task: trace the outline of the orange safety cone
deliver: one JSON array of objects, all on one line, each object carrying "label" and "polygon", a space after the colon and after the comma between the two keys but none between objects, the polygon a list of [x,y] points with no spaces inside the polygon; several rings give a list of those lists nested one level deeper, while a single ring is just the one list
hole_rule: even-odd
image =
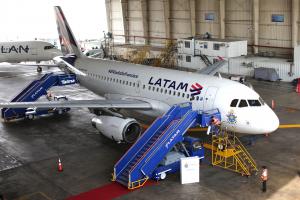
[{"label": "orange safety cone", "polygon": [[296,93],[300,93],[300,83],[298,83],[296,87]]},{"label": "orange safety cone", "polygon": [[271,105],[271,106],[274,111],[275,107],[275,102],[276,101],[272,100]]},{"label": "orange safety cone", "polygon": [[298,77],[296,88],[296,93],[300,93],[300,79]]},{"label": "orange safety cone", "polygon": [[60,158],[58,160],[58,171],[61,172],[63,171],[63,168]]}]

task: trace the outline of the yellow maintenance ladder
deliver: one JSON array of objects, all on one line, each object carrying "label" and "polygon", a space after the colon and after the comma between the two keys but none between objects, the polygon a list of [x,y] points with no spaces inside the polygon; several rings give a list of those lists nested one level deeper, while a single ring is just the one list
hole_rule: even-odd
[{"label": "yellow maintenance ladder", "polygon": [[213,166],[218,166],[223,168],[229,170],[239,173],[243,175],[250,176],[253,172],[255,173],[258,171],[256,163],[252,157],[240,141],[235,135],[234,133],[232,134],[225,132],[220,131],[220,134],[216,135],[212,134],[212,140],[211,144],[204,144],[204,148],[211,149],[212,163]]}]

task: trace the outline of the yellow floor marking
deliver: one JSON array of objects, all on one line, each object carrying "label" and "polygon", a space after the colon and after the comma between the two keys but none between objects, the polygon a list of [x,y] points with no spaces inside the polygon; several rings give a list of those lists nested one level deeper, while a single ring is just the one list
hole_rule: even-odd
[{"label": "yellow floor marking", "polygon": [[285,125],[280,125],[279,128],[300,128],[300,124],[283,124]]},{"label": "yellow floor marking", "polygon": [[[300,124],[281,124],[283,125],[279,125],[279,129],[295,128],[300,128]],[[190,132],[205,131],[208,129],[206,128],[191,128],[187,131]],[[144,125],[143,123],[142,128],[146,129],[150,126],[148,125]]]}]

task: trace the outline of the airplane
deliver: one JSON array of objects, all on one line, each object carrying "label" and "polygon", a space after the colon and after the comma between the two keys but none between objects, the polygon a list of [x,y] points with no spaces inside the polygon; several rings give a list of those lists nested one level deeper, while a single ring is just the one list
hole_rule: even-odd
[{"label": "airplane", "polygon": [[[18,63],[21,62],[30,61],[34,61],[38,63],[41,61],[48,61],[53,59],[54,57],[62,55],[61,51],[55,47],[55,46],[50,43],[42,41],[37,41],[33,40],[35,41],[20,41],[4,42],[0,42],[0,62]],[[38,64],[37,65],[37,71],[40,72],[42,71],[42,67]],[[31,65],[34,66],[36,65]]]},{"label": "airplane", "polygon": [[105,136],[119,142],[132,142],[141,134],[141,126],[137,119],[149,120],[153,120],[157,117],[162,115],[173,105],[187,102],[191,102],[194,110],[209,110],[218,108],[221,114],[222,122],[221,126],[226,129],[240,133],[253,134],[262,134],[274,132],[279,126],[279,119],[273,111],[254,90],[238,82],[210,75],[175,70],[128,63],[117,61],[90,58],[83,55],[66,19],[60,7],[56,6],[55,9],[60,42],[62,47],[63,56],[55,57],[54,60],[60,65],[64,65],[70,72],[75,73],[81,85],[106,99],[78,100],[72,100],[61,102],[32,102],[0,103],[0,107],[21,108],[35,107],[52,108],[54,107],[87,108],[96,115],[92,120],[92,125],[100,131]]}]

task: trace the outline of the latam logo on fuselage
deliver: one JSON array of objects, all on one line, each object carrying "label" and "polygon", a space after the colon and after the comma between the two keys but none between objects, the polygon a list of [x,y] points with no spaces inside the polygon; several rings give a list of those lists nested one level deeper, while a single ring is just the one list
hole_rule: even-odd
[{"label": "latam logo on fuselage", "polygon": [[188,90],[188,88],[190,88],[191,95],[194,96],[201,94],[201,90],[204,88],[198,83],[193,84],[189,87],[189,85],[188,83],[173,81],[169,79],[164,79],[160,78],[156,79],[153,77],[151,77],[148,83],[150,85],[156,86],[163,87],[168,89],[181,90],[185,92],[189,91]]},{"label": "latam logo on fuselage", "polygon": [[14,45],[10,46],[1,46],[0,51],[0,52],[4,54],[9,53],[27,53],[29,52],[29,48],[28,45],[24,46],[23,45],[19,45],[17,46]]}]

